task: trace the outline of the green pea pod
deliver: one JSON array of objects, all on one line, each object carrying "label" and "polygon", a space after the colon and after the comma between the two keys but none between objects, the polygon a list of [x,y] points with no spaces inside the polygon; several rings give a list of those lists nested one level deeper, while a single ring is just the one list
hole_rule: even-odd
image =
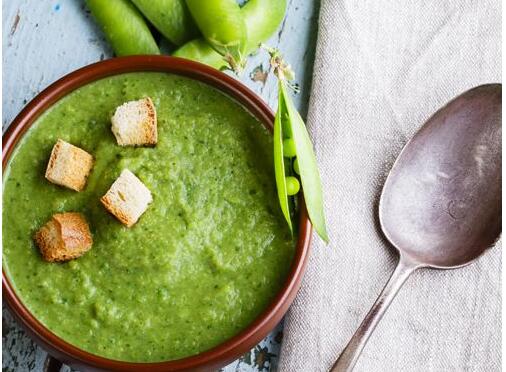
[{"label": "green pea pod", "polygon": [[[246,33],[248,37],[246,45],[246,54],[250,54],[256,50],[261,42],[265,42],[272,34],[276,30],[283,19],[286,8],[286,0],[249,0],[240,10],[246,26]],[[203,39],[191,41],[179,48],[173,55],[179,57],[193,60],[207,64],[218,69],[222,69],[227,66],[222,56],[208,45]]]},{"label": "green pea pod", "polygon": [[103,30],[116,55],[119,56],[145,54],[160,54],[159,49],[147,25],[139,11],[128,0],[87,0],[86,2],[93,15]]},{"label": "green pea pod", "polygon": [[[279,200],[282,212],[288,224],[290,231],[293,232],[288,199],[283,151],[283,119],[285,116],[285,105],[282,94],[278,94],[278,108],[275,116],[273,137],[274,143],[274,158],[275,176],[278,195]],[[281,93],[281,81],[279,81],[279,88]]]},{"label": "green pea pod", "polygon": [[155,27],[163,35],[174,44],[178,46],[198,36],[198,30],[191,16],[184,0],[131,0],[142,13]]},{"label": "green pea pod", "polygon": [[246,52],[249,54],[253,52],[258,48],[259,44],[268,40],[277,29],[284,18],[286,7],[286,0],[250,0],[240,9],[246,25],[248,39],[246,48]]},{"label": "green pea pod", "polygon": [[186,43],[174,52],[173,56],[184,58],[200,62],[208,65],[217,69],[224,69],[227,65],[222,55],[221,55],[214,50],[205,39],[199,38]]},{"label": "green pea pod", "polygon": [[302,188],[309,216],[313,226],[320,237],[326,242],[328,242],[328,235],[326,229],[323,204],[323,195],[321,182],[316,159],[313,149],[312,143],[303,120],[298,112],[295,108],[291,98],[288,93],[286,88],[285,81],[280,79],[279,88],[280,102],[282,99],[288,118],[288,123],[291,129],[293,139],[295,143],[299,171],[302,184]]},{"label": "green pea pod", "polygon": [[225,57],[225,59],[235,71],[241,71],[245,63],[244,59],[247,40],[247,32],[244,20],[241,14],[241,10],[236,0],[186,0],[186,3],[198,27],[205,38],[213,48]]}]

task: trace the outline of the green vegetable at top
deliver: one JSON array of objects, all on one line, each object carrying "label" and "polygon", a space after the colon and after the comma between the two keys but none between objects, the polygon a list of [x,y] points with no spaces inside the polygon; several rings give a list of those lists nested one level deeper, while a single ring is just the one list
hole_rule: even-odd
[{"label": "green vegetable at top", "polygon": [[[174,52],[175,56],[199,61],[221,70],[229,65],[234,71],[239,72],[244,66],[246,56],[255,51],[260,43],[267,40],[275,31],[283,19],[286,8],[286,0],[249,0],[241,9],[236,0],[144,0],[86,0],[87,5],[98,22],[117,56],[141,54],[160,54],[159,49],[144,19],[138,10],[173,44],[182,46]],[[198,35],[200,29],[205,39],[192,39]]]},{"label": "green vegetable at top", "polygon": [[160,54],[159,49],[147,25],[139,11],[128,0],[87,0],[86,3],[104,32],[116,55],[119,56],[143,54]]},{"label": "green vegetable at top", "polygon": [[247,32],[245,23],[236,0],[186,0],[187,5],[197,25],[205,38],[215,50],[222,54],[234,71],[241,71],[245,63],[245,55],[247,39]]},{"label": "green vegetable at top", "polygon": [[[239,11],[245,22],[247,39],[245,52],[245,56],[256,51],[260,43],[264,42],[276,31],[284,17],[286,6],[286,0],[249,0]],[[187,43],[177,50],[173,55],[179,57],[198,61],[219,69],[224,69],[227,65],[222,55],[215,50],[203,39],[196,39]]]},{"label": "green vegetable at top", "polygon": [[184,0],[131,0],[148,20],[170,41],[176,45],[180,45],[193,38],[198,35],[198,30],[189,12]]}]

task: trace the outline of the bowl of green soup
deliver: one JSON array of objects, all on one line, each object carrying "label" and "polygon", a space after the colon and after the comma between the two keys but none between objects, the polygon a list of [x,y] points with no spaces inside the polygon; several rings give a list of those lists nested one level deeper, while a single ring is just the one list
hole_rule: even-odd
[{"label": "bowl of green soup", "polygon": [[[222,366],[248,351],[271,331],[288,309],[300,285],[308,255],[311,227],[301,197],[298,229],[290,233],[278,204],[273,167],[272,135],[273,113],[261,99],[234,78],[199,63],[165,56],[133,56],[102,61],[71,73],[50,86],[29,103],[12,123],[3,138],[3,294],[6,305],[32,337],[58,359],[77,368],[126,371],[205,370]],[[88,220],[94,246],[80,258],[61,263],[44,261],[33,239],[34,234],[54,213],[79,212]],[[149,96],[156,107],[158,122],[158,143],[153,147],[118,147],[111,129],[111,116],[120,104]],[[99,200],[124,168],[131,170],[151,192],[153,202],[132,228],[126,227],[104,209]],[[43,177],[53,145],[59,138],[92,153],[95,162],[84,189],[78,192],[52,184]]]}]

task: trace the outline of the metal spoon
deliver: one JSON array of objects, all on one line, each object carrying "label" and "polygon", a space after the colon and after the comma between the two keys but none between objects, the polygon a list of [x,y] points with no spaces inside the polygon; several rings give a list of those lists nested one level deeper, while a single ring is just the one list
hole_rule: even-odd
[{"label": "metal spoon", "polygon": [[351,371],[370,336],[404,282],[414,270],[424,267],[436,269],[451,269],[465,266],[477,258],[498,239],[501,232],[501,104],[502,86],[498,83],[480,86],[463,93],[434,114],[406,145],[393,166],[384,185],[379,205],[380,224],[385,236],[399,253],[400,258],[396,269],[371,309],[332,368],[331,372]]}]

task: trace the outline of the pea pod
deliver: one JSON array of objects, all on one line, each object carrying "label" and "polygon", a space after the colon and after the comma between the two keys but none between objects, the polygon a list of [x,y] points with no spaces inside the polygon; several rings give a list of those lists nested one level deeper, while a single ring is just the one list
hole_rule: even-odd
[{"label": "pea pod", "polygon": [[218,53],[209,45],[205,39],[199,38],[186,43],[181,47],[174,52],[173,56],[184,58],[200,62],[208,65],[217,69],[224,69],[227,65],[222,55]]},{"label": "pea pod", "polygon": [[[283,19],[286,8],[286,0],[249,0],[241,9],[240,11],[245,23],[247,36],[246,55],[255,51],[260,43],[265,42],[275,31]],[[176,51],[173,55],[201,62],[209,65],[218,69],[222,69],[226,67],[223,57],[206,43],[202,38],[198,40],[193,40],[184,45]]]},{"label": "pea pod", "polygon": [[282,21],[283,20],[286,8],[286,0],[250,0],[240,9],[246,25],[248,39],[246,49],[247,54],[254,52],[258,47],[259,44],[268,40],[277,29]]},{"label": "pea pod", "polygon": [[155,27],[163,35],[174,44],[178,46],[198,36],[198,30],[191,16],[184,0],[131,0],[142,13]]},{"label": "pea pod", "polygon": [[117,56],[144,54],[159,54],[160,52],[158,47],[147,25],[139,11],[127,0],[87,0],[86,2],[93,15],[99,24]]},{"label": "pea pod", "polygon": [[287,114],[287,123],[292,131],[291,135],[295,143],[299,171],[306,205],[311,222],[320,237],[326,242],[328,242],[323,205],[323,198],[322,187],[316,159],[313,149],[312,143],[304,123],[300,115],[295,108],[293,102],[288,94],[285,80],[279,79],[279,90],[280,100],[284,103],[283,108]]},{"label": "pea pod", "polygon": [[235,71],[240,71],[244,65],[245,50],[247,41],[247,32],[245,23],[239,6],[235,0],[186,0],[186,3],[198,27],[205,38],[214,49],[225,57],[225,59]]}]

